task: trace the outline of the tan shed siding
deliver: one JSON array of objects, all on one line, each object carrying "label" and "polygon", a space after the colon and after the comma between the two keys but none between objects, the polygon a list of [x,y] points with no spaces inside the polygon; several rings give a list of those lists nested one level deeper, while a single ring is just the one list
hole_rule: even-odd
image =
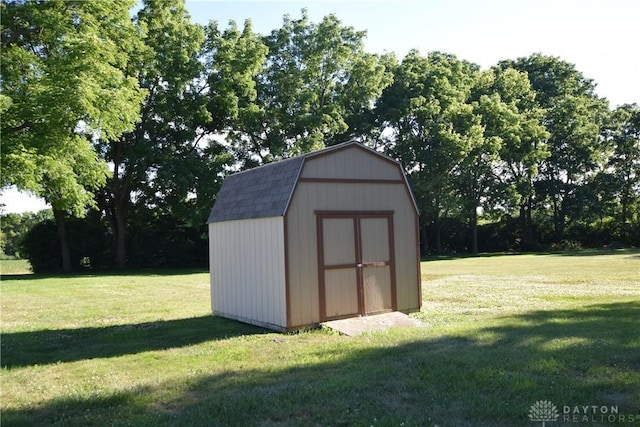
[{"label": "tan shed siding", "polygon": [[[292,327],[317,323],[320,318],[319,310],[316,227],[315,211],[351,210],[356,211],[394,211],[393,221],[394,225],[397,296],[398,310],[408,311],[417,309],[420,305],[418,294],[418,261],[416,253],[416,212],[403,183],[345,183],[299,182],[297,186],[287,212],[289,265],[289,292],[291,316],[290,323]],[[394,176],[391,172],[380,172],[388,168],[395,169],[395,177],[401,176],[399,168],[393,164],[360,151],[359,159],[356,164],[366,163],[368,157],[376,160],[379,168],[375,173],[375,179]],[[315,176],[308,173],[307,167],[325,158],[320,157],[306,162],[302,173],[309,177]],[[329,157],[331,163],[341,152]],[[356,179],[363,178],[361,174],[348,177]]]},{"label": "tan shed siding", "polygon": [[420,264],[418,245],[418,235],[415,228],[416,219],[417,215],[411,206],[411,212],[398,215],[394,218],[395,230],[395,250],[397,290],[397,300],[398,310],[403,311],[414,311],[419,309],[421,305],[420,282],[420,276],[419,272]]},{"label": "tan shed siding", "polygon": [[[293,327],[315,323],[319,318],[318,293],[318,283],[316,227],[315,218],[312,205],[305,201],[297,200],[297,190],[292,201],[297,207],[290,207],[289,212],[295,211],[295,214],[288,214],[286,219],[288,227],[288,249],[289,289],[289,307],[290,313],[289,326]],[[300,205],[309,207],[305,211],[312,213],[306,217],[300,214]]]},{"label": "tan shed siding", "polygon": [[333,179],[337,178],[352,179],[379,179],[396,180],[403,179],[401,172],[393,162],[380,157],[373,153],[369,153],[355,146],[350,148],[333,152],[306,160],[301,176],[303,178],[322,178]]},{"label": "tan shed siding", "polygon": [[285,273],[284,250],[284,223],[282,217],[229,221],[209,224],[210,266],[212,311],[216,314],[241,320],[250,323],[273,325],[286,327]]}]

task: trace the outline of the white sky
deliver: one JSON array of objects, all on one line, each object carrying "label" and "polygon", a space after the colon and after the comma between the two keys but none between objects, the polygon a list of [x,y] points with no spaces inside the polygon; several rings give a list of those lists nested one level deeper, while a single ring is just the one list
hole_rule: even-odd
[{"label": "white sky", "polygon": [[234,1],[210,0],[187,0],[186,4],[194,21],[203,24],[216,19],[223,28],[231,19],[242,25],[245,19],[251,19],[255,33],[265,34],[281,26],[283,15],[288,14],[294,19],[300,17],[302,8],[307,8],[311,19],[318,23],[326,14],[334,13],[344,24],[367,32],[365,43],[366,50],[373,53],[394,52],[401,58],[413,47],[425,55],[432,51],[442,51],[477,64],[486,69],[505,59],[517,59],[537,52],[558,57],[575,65],[577,70],[597,83],[597,94],[610,100],[612,107],[625,103],[640,103],[640,0],[406,0],[350,1],[328,0],[317,1],[238,0]]},{"label": "white sky", "polygon": [[[367,32],[365,43],[366,50],[373,53],[394,52],[401,58],[413,47],[425,55],[433,50],[455,54],[459,58],[475,63],[486,69],[502,60],[528,56],[537,52],[558,57],[575,65],[577,70],[597,84],[597,94],[609,100],[612,108],[625,103],[640,103],[640,0],[409,0],[347,1],[331,0],[313,1],[241,0],[231,1],[209,0],[188,0],[186,3],[194,21],[203,24],[216,19],[224,29],[230,20],[234,20],[241,26],[246,19],[251,19],[255,33],[265,34],[281,26],[283,15],[288,14],[293,18],[299,18],[301,8],[307,8],[312,21],[319,22],[326,14],[335,13],[344,24]],[[34,211],[45,207],[44,202],[26,198],[13,190],[3,190],[0,196],[0,203],[6,204],[2,212]]]}]

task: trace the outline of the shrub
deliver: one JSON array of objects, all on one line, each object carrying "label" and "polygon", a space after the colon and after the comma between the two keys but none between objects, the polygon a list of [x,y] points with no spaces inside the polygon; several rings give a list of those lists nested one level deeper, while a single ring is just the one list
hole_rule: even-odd
[{"label": "shrub", "polygon": [[159,215],[152,218],[147,218],[141,222],[141,218],[136,218],[136,226],[130,228],[128,255],[128,266],[134,268],[191,268],[206,267],[208,263],[208,250],[207,237],[199,230],[182,224],[170,215]]},{"label": "shrub", "polygon": [[555,251],[577,251],[583,249],[583,248],[580,242],[571,240],[564,240],[559,243],[552,243],[550,246],[550,250]]},{"label": "shrub", "polygon": [[[91,212],[85,219],[72,218],[66,221],[67,234],[69,243],[72,267],[74,270],[105,269],[112,266],[111,238],[107,227],[101,220],[99,214]],[[26,235],[21,244],[21,253],[30,263],[35,273],[49,273],[61,271],[62,265],[60,250],[60,243],[57,232],[57,226],[53,220],[46,220],[34,226]]]}]

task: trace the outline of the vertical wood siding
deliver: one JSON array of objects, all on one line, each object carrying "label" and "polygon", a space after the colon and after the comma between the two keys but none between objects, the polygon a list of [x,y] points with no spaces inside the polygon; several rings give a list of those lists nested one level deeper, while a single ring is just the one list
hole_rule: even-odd
[{"label": "vertical wood siding", "polygon": [[228,221],[209,224],[210,273],[212,309],[215,314],[263,326],[275,326],[281,329],[286,328],[285,273],[284,250],[284,222],[282,217]]},{"label": "vertical wood siding", "polygon": [[403,177],[400,170],[396,166],[394,162],[364,151],[360,148],[356,147],[328,153],[317,157],[308,159],[305,163],[301,176],[304,178],[332,178],[355,179],[402,179]]}]

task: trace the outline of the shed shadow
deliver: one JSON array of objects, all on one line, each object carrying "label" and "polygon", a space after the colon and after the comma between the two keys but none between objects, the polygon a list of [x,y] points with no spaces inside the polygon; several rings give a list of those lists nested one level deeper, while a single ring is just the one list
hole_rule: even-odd
[{"label": "shed shadow", "polygon": [[9,273],[0,273],[0,281],[12,280],[18,281],[41,280],[39,279],[56,278],[61,279],[102,277],[111,276],[129,276],[140,277],[173,276],[200,274],[209,274],[209,269],[134,269],[132,270],[114,270],[77,272],[67,273],[19,273],[15,274]]},{"label": "shed shadow", "polygon": [[586,249],[575,251],[549,251],[527,252],[487,252],[474,254],[470,253],[445,254],[439,255],[421,256],[421,262],[429,261],[452,260],[475,258],[492,258],[496,257],[528,255],[545,256],[572,257],[587,257],[596,256],[619,255],[629,255],[629,257],[640,257],[640,249],[636,248],[627,248],[623,249]]},{"label": "shed shadow", "polygon": [[265,329],[232,320],[211,315],[190,318],[98,327],[47,330],[7,333],[2,335],[1,346],[2,368],[11,368],[67,362],[98,358],[108,358],[149,351],[177,348],[197,344],[208,341],[222,340],[239,336],[261,334],[269,332]]}]

